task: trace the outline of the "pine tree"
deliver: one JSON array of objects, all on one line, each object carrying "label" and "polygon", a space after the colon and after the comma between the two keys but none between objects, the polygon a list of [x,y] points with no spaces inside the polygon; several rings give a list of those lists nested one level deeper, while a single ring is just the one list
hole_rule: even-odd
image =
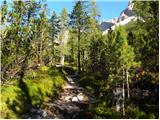
[{"label": "pine tree", "polygon": [[6,23],[7,19],[8,9],[7,1],[5,0],[4,0],[2,5],[0,13],[1,13],[0,16],[1,20],[1,24],[2,24]]},{"label": "pine tree", "polygon": [[68,40],[69,34],[68,35],[69,30],[68,32],[69,27],[68,29],[69,21],[69,16],[67,12],[66,8],[63,8],[63,9],[60,16],[60,24],[61,28],[60,33],[61,38],[60,43],[60,55],[61,53],[60,58],[60,62],[62,66],[64,65],[65,53],[65,52],[67,49],[66,50],[66,45]]},{"label": "pine tree", "polygon": [[136,27],[137,33],[135,34],[133,34],[137,40],[134,43],[138,45],[134,47],[138,47],[141,54],[141,58],[143,66],[144,67],[150,71],[154,71],[158,73],[158,71],[157,67],[159,63],[158,61],[159,55],[159,34],[159,16],[158,12],[159,8],[159,2],[157,1],[148,1],[150,2],[144,1],[134,1],[134,10],[138,18],[138,19],[137,23],[135,27]]},{"label": "pine tree", "polygon": [[24,2],[22,1],[14,1],[13,4],[13,8],[9,13],[8,11],[8,15],[5,15],[6,17],[8,16],[7,21],[4,23],[7,24],[9,23],[9,26],[5,25],[7,26],[3,29],[6,29],[6,35],[3,40],[2,51],[3,56],[2,57],[3,69],[5,73],[4,73],[5,76],[9,76],[6,73],[8,72],[10,75],[11,73],[10,77],[14,77],[18,71],[14,69],[20,68],[19,67],[18,62],[19,64],[22,59],[21,55],[22,57],[23,52],[21,52],[23,48],[24,47],[19,47],[22,46],[22,27],[23,29],[22,24],[24,13],[23,6],[24,8]]},{"label": "pine tree", "polygon": [[78,68],[78,72],[82,71],[81,70],[81,46],[82,34],[84,34],[88,27],[87,24],[88,26],[88,17],[86,11],[84,7],[85,2],[78,0],[80,1],[77,1],[74,7],[70,17],[71,21],[70,22],[71,27],[75,30],[75,32],[77,35],[78,43],[77,41],[77,45],[78,49],[77,52],[78,58],[77,56]]},{"label": "pine tree", "polygon": [[[125,115],[124,103],[125,101],[125,83],[127,83],[127,94],[128,98],[130,98],[129,85],[129,73],[131,66],[138,65],[138,63],[133,59],[135,58],[134,51],[133,47],[132,47],[128,44],[127,35],[124,29],[125,28],[119,27],[109,35],[108,34],[108,39],[107,46],[108,54],[107,58],[108,58],[110,62],[109,67],[110,65],[110,72],[115,74],[116,77],[120,76],[122,83],[123,102],[122,107],[123,111],[123,115]],[[116,72],[113,72],[114,71]]]},{"label": "pine tree", "polygon": [[37,38],[38,42],[37,40],[38,44],[37,48],[38,52],[38,61],[39,65],[42,64],[43,64],[43,60],[42,60],[44,48],[46,44],[46,42],[48,35],[47,36],[48,30],[48,25],[47,21],[48,22],[46,14],[47,9],[46,8],[46,4],[43,4],[42,8],[42,12],[40,14],[40,18],[37,19],[37,27],[36,25],[37,29],[37,35],[36,33],[38,40]]},{"label": "pine tree", "polygon": [[53,12],[51,17],[49,21],[50,22],[49,26],[50,32],[51,45],[52,49],[51,47],[52,54],[51,63],[54,64],[56,63],[54,63],[55,61],[55,46],[57,41],[56,40],[58,36],[58,34],[60,31],[60,21],[55,12]]},{"label": "pine tree", "polygon": [[1,5],[0,14],[0,30],[1,28],[0,36],[1,40],[0,41],[1,47],[0,47],[2,52],[1,55],[1,64],[2,62],[1,68],[2,66],[1,71],[1,79],[2,81],[9,75],[6,75],[7,67],[8,63],[5,61],[7,61],[8,53],[7,55],[8,51],[7,52],[8,45],[4,43],[8,42],[7,41],[7,36],[8,30],[6,24],[8,17],[8,8],[7,1],[3,1],[3,4]]},{"label": "pine tree", "polygon": [[23,20],[24,24],[23,35],[24,36],[23,40],[24,44],[24,59],[21,66],[20,75],[20,80],[19,82],[20,86],[24,84],[23,79],[25,75],[26,68],[28,67],[28,62],[30,55],[32,45],[32,41],[34,34],[35,36],[34,26],[34,22],[33,22],[38,14],[36,13],[38,12],[40,7],[38,2],[32,1],[25,1],[25,5],[26,11],[24,15],[24,22]]}]

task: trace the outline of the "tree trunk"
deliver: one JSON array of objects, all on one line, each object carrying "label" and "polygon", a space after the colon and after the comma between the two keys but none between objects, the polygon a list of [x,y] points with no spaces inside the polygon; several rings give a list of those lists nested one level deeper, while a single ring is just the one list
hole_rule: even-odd
[{"label": "tree trunk", "polygon": [[125,116],[125,105],[124,107],[125,101],[125,86],[124,88],[125,84],[125,71],[123,66],[123,85],[122,89],[123,95],[122,108],[123,112],[123,116]]},{"label": "tree trunk", "polygon": [[74,62],[75,58],[74,60],[74,48],[72,44],[71,49],[71,62]]},{"label": "tree trunk", "polygon": [[62,38],[61,45],[61,55],[60,62],[63,67],[64,65],[65,56],[64,53],[64,47],[66,46],[64,46],[67,41],[68,35],[66,29],[65,31],[64,29],[62,34],[64,34]]},{"label": "tree trunk", "polygon": [[42,64],[42,54],[43,42],[43,32],[41,33],[40,44],[40,51],[39,56],[40,64]]},{"label": "tree trunk", "polygon": [[84,53],[85,55],[85,51],[86,50],[82,49],[82,71],[84,71],[84,64],[85,58]]},{"label": "tree trunk", "polygon": [[55,61],[54,56],[55,53],[54,48],[54,34],[52,37],[52,53],[51,57],[52,55],[51,60],[51,65],[53,65]]},{"label": "tree trunk", "polygon": [[62,66],[64,66],[64,62],[65,56],[63,55],[61,55],[61,59],[60,62]]},{"label": "tree trunk", "polygon": [[[19,81],[20,84],[23,83],[23,79],[25,74],[25,70],[27,67],[28,62],[28,58],[30,51],[29,46],[30,48],[31,41],[29,37],[29,34],[28,37],[26,40],[27,40],[25,46],[26,44],[25,48],[26,46],[25,57],[21,67],[20,76],[20,83]],[[28,26],[30,21],[31,13],[30,9],[28,12],[27,25]]]},{"label": "tree trunk", "polygon": [[80,29],[78,29],[78,72],[82,71],[81,70],[80,57]]},{"label": "tree trunk", "polygon": [[126,69],[126,76],[127,88],[127,94],[128,100],[130,97],[130,91],[129,86],[128,73],[128,69]]},{"label": "tree trunk", "polygon": [[116,111],[119,112],[120,112],[120,111],[122,108],[122,100],[123,96],[122,93],[122,89],[117,86],[119,88],[116,88],[113,92],[113,97],[116,102]]}]

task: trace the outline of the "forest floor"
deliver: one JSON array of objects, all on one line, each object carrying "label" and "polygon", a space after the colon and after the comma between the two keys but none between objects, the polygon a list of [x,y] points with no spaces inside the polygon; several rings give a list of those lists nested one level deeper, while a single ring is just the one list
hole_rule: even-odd
[{"label": "forest floor", "polygon": [[76,77],[75,79],[74,75],[67,75],[67,74],[64,70],[63,72],[67,81],[65,85],[63,90],[53,102],[48,102],[43,104],[45,104],[45,108],[43,109],[31,108],[30,113],[28,113],[22,116],[24,118],[42,119],[66,119],[79,118],[83,118],[87,116],[87,112],[85,111],[87,108],[89,104],[96,102],[96,100],[88,93],[86,89],[82,87],[76,81]]}]

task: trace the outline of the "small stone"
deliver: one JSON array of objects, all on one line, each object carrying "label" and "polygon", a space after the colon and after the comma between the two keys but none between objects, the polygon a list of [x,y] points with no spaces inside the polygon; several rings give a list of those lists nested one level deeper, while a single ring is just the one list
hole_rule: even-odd
[{"label": "small stone", "polygon": [[82,100],[80,101],[84,100],[84,97],[82,93],[79,93],[77,96],[79,100]]},{"label": "small stone", "polygon": [[38,119],[42,119],[42,118],[40,115],[36,115],[35,118]]},{"label": "small stone", "polygon": [[47,116],[47,112],[45,111],[43,111],[43,115],[42,113],[43,117],[45,117]]},{"label": "small stone", "polygon": [[38,110],[34,108],[31,108],[30,112],[31,110],[31,113],[34,113]]},{"label": "small stone", "polygon": [[68,96],[64,98],[66,102],[67,101],[71,101],[71,96]]},{"label": "small stone", "polygon": [[42,114],[44,112],[40,109],[35,112],[38,114]]},{"label": "small stone", "polygon": [[77,97],[73,97],[72,100],[72,102],[78,101],[78,98]]}]

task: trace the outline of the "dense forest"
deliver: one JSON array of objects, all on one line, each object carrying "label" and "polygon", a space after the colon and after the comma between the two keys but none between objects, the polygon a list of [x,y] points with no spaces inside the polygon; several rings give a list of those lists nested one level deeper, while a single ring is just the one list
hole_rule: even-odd
[{"label": "dense forest", "polygon": [[60,14],[48,9],[47,1],[27,0],[15,0],[9,2],[5,0],[2,1],[0,14],[1,20],[0,28],[1,46],[1,104],[1,118],[37,118],[41,119],[66,118],[89,118],[94,119],[121,118],[153,118],[151,119],[159,118],[159,1],[133,1],[133,9],[134,13],[138,18],[124,26],[117,26],[114,30],[110,29],[108,33],[103,35],[99,24],[100,12],[96,5],[96,1],[85,1],[79,0],[75,1],[72,12],[68,13],[65,7]]}]

